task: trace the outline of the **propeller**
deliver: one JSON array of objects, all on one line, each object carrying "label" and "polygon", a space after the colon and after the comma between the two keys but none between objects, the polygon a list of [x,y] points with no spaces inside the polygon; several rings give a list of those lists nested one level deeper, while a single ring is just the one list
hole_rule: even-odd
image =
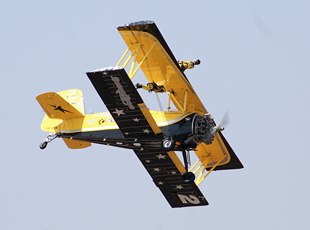
[{"label": "propeller", "polygon": [[226,111],[219,125],[216,125],[216,126],[212,128],[211,133],[212,136],[218,132],[219,131],[223,131],[225,128],[225,126],[228,126],[230,122],[229,113],[230,112]]},{"label": "propeller", "polygon": [[195,123],[193,131],[193,135],[184,141],[185,145],[186,144],[190,143],[192,140],[196,139],[196,142],[203,142],[207,144],[211,144],[214,138],[214,136],[217,132],[222,131],[223,131],[225,126],[229,125],[229,115],[228,111],[226,111],[219,125],[215,125],[215,124],[214,120],[210,114],[206,114],[203,116],[196,117],[200,121]]}]

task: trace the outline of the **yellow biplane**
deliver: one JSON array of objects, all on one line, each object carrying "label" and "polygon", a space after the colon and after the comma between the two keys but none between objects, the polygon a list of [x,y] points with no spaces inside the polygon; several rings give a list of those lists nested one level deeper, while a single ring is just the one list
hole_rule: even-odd
[{"label": "yellow biplane", "polygon": [[[175,58],[154,22],[150,21],[141,21],[117,27],[128,48],[115,67],[109,67],[87,72],[88,77],[106,106],[109,112],[90,114],[85,114],[82,90],[75,89],[58,92],[49,92],[40,95],[36,98],[46,114],[41,125],[41,129],[50,133],[44,142],[40,144],[40,148],[44,149],[48,143],[56,138],[62,138],[70,149],[88,148],[93,143],[119,147],[133,150],[169,203],[173,207],[180,207],[208,205],[207,201],[197,186],[214,170],[223,170],[244,168],[221,132],[224,127],[217,125],[212,117],[205,108],[184,73],[184,69],[189,69],[200,63],[200,60],[178,62]],[[141,88],[156,93],[168,93],[168,111],[150,111],[137,91]],[[144,85],[138,84],[134,85],[131,81],[138,69],[142,70],[147,79],[148,83]],[[198,161],[189,169],[189,151],[194,151],[197,156]],[[170,108],[171,102],[176,107],[175,112]],[[178,156],[175,151],[182,153]],[[128,72],[124,71],[127,66]]]}]

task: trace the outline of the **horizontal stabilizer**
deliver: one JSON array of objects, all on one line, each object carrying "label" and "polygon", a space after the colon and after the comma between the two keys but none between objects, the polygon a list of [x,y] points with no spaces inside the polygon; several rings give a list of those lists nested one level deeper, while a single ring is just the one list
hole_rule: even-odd
[{"label": "horizontal stabilizer", "polygon": [[71,140],[66,138],[63,138],[63,139],[66,144],[68,148],[73,149],[78,149],[85,148],[91,146],[91,143],[89,142],[75,140]]},{"label": "horizontal stabilizer", "polygon": [[57,93],[53,92],[44,93],[36,97],[37,100],[45,112],[48,117],[52,119],[69,119],[81,117],[84,117],[84,108],[83,95],[81,90],[73,89],[75,90],[68,90]]}]

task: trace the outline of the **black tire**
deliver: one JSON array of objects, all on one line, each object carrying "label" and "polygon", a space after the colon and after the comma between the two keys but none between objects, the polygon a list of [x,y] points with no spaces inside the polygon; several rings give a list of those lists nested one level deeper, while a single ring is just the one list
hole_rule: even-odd
[{"label": "black tire", "polygon": [[191,172],[187,172],[183,174],[182,177],[182,181],[185,183],[189,183],[194,182],[195,178],[195,174]]},{"label": "black tire", "polygon": [[165,151],[170,151],[174,149],[175,145],[175,141],[171,138],[167,138],[163,140],[161,144],[161,148]]},{"label": "black tire", "polygon": [[43,142],[39,145],[40,149],[45,149],[47,145],[47,142]]}]

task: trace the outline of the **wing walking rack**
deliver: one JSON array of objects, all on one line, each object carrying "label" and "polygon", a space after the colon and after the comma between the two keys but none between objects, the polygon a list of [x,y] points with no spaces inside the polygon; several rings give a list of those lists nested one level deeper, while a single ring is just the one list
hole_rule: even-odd
[{"label": "wing walking rack", "polygon": [[[172,207],[202,206],[209,204],[197,186],[213,171],[244,168],[222,133],[223,127],[217,125],[212,117],[205,108],[184,73],[185,69],[189,69],[199,64],[200,60],[178,62],[175,58],[154,22],[150,21],[142,21],[124,25],[117,28],[124,40],[128,48],[115,66],[87,72],[87,75],[102,101],[106,105],[108,112],[92,114],[84,114],[84,103],[82,91],[75,89],[58,92],[49,92],[38,96],[37,100],[46,113],[41,126],[43,131],[51,132],[39,148],[44,149],[48,143],[58,137],[63,139],[69,148],[76,149],[88,147],[93,143],[129,149],[133,150],[159,189]],[[168,111],[157,111],[149,110],[138,92],[140,88],[156,93],[168,93]],[[145,85],[134,85],[131,80],[140,68],[149,82]],[[189,161],[190,151],[194,151],[199,160],[189,169]],[[177,111],[170,111],[170,102],[175,105]],[[181,158],[175,153],[180,152]],[[129,69],[128,74],[125,68]]]}]

